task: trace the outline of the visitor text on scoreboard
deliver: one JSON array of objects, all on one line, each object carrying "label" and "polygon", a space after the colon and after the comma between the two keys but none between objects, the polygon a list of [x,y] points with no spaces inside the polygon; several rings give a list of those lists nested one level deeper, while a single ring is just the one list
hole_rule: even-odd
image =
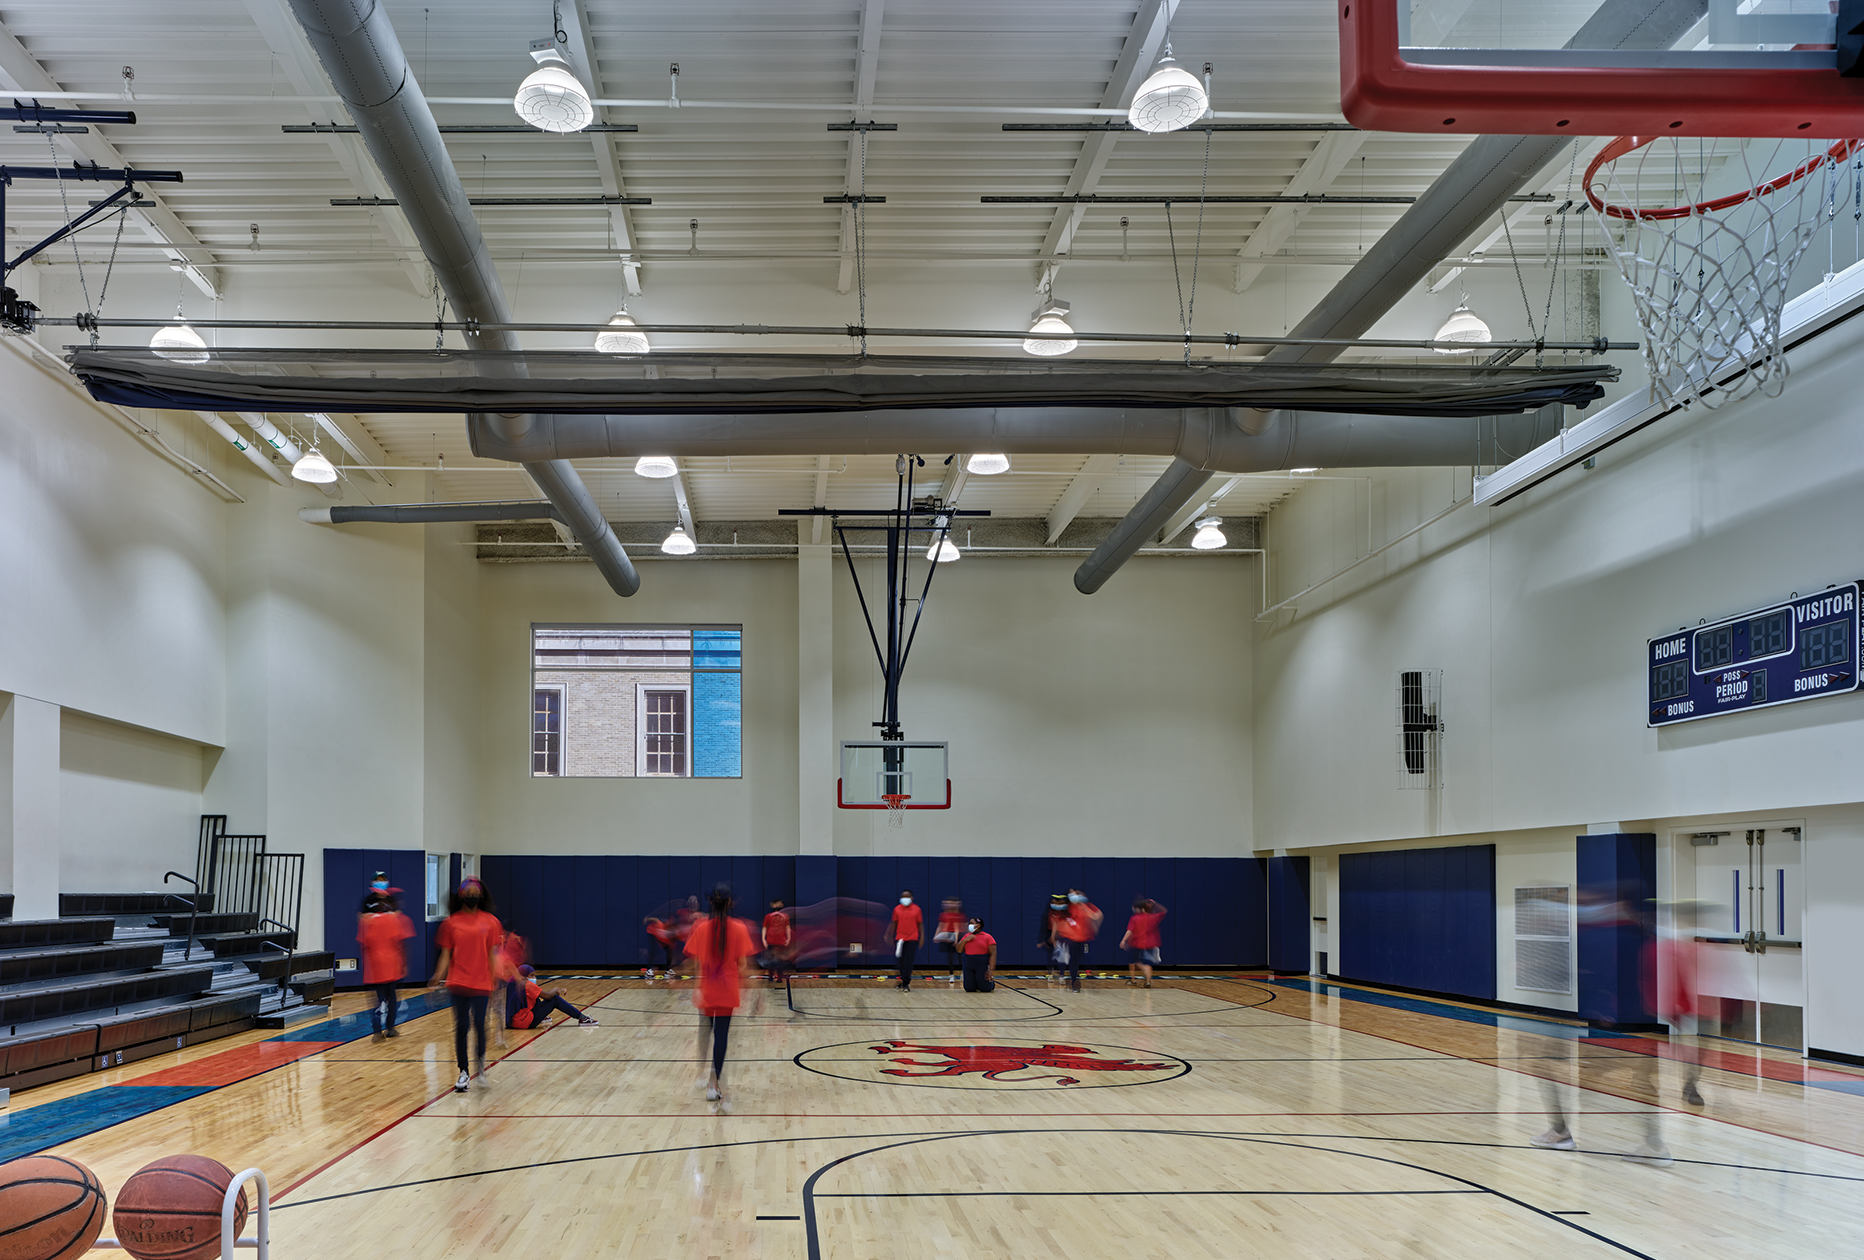
[{"label": "visitor text on scoreboard", "polygon": [[1814,594],[1649,640],[1649,725],[1654,727],[1858,690],[1860,653],[1859,582],[1854,580]]}]

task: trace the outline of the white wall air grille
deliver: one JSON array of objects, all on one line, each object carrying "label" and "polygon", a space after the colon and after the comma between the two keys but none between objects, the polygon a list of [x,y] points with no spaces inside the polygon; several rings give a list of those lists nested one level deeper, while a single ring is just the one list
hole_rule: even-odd
[{"label": "white wall air grille", "polygon": [[1515,988],[1525,990],[1569,995],[1572,990],[1571,946],[1572,938],[1571,888],[1567,886],[1526,886],[1514,888]]}]

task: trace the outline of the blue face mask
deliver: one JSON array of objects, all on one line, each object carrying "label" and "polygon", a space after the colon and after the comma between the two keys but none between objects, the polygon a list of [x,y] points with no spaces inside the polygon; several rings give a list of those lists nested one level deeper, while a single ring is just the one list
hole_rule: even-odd
[{"label": "blue face mask", "polygon": [[1083,903],[1087,900],[1084,895],[1076,894],[1070,894],[1069,899],[1070,903]]},{"label": "blue face mask", "polygon": [[376,890],[386,892],[389,886],[386,880],[379,880],[372,883],[371,887]]},{"label": "blue face mask", "polygon": [[909,906],[912,902],[912,898],[908,897],[901,897],[899,900],[901,906]]}]

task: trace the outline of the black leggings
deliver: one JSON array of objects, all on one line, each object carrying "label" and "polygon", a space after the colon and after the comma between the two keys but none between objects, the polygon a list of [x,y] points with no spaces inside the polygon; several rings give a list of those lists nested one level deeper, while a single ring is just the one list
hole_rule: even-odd
[{"label": "black leggings", "polygon": [[560,996],[541,997],[532,1007],[533,1016],[532,1029],[541,1028],[547,1021],[550,1013],[559,1012],[577,1020],[584,1019],[583,1013]]},{"label": "black leggings", "polygon": [[712,1066],[715,1079],[722,1080],[722,1072],[727,1052],[731,1014],[704,1017],[710,1020],[713,1037],[713,1049]]},{"label": "black leggings", "polygon": [[453,1007],[456,1055],[459,1069],[462,1073],[468,1072],[467,1047],[469,1018],[472,1027],[476,1032],[476,1059],[483,1064],[486,1047],[486,1019],[490,995],[449,991]]},{"label": "black leggings", "polygon": [[397,985],[399,980],[373,986],[378,1002],[370,1007],[373,1030],[377,1033],[384,1032],[384,1027],[380,1007],[385,1004],[387,1008],[386,1029],[392,1029],[396,1026],[399,1004]]},{"label": "black leggings", "polygon": [[1068,967],[1070,987],[1078,989],[1080,982],[1080,972],[1087,959],[1088,947],[1085,941],[1068,941],[1069,957]]}]

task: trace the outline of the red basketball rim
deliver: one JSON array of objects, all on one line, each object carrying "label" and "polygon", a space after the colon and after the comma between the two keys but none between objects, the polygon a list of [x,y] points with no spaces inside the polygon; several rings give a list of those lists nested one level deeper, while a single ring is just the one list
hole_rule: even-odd
[{"label": "red basketball rim", "polygon": [[1864,144],[1864,140],[1839,140],[1823,153],[1813,156],[1792,171],[1749,189],[1694,204],[1644,209],[1607,203],[1594,186],[1594,177],[1602,167],[1664,136],[1621,136],[1608,143],[1588,166],[1584,179],[1585,194],[1595,210],[1607,216],[1624,220],[1662,221],[1679,219],[1726,210],[1756,197],[1777,191],[1808,176],[1826,162],[1849,160]]}]

